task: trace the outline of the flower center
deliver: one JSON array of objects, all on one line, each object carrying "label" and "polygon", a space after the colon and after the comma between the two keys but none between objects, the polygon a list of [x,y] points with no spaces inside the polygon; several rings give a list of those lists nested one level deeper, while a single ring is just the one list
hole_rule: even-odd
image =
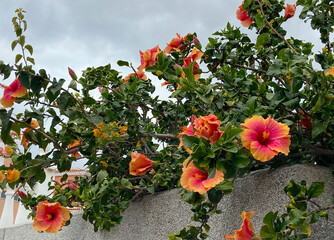
[{"label": "flower center", "polygon": [[56,216],[52,213],[48,213],[47,215],[46,213],[46,220],[53,220],[55,217]]},{"label": "flower center", "polygon": [[208,177],[204,175],[206,174],[204,174],[195,173],[193,177],[196,179],[205,179]]},{"label": "flower center", "polygon": [[270,134],[269,130],[266,129],[263,133],[263,134],[261,142],[263,144],[265,144]]}]

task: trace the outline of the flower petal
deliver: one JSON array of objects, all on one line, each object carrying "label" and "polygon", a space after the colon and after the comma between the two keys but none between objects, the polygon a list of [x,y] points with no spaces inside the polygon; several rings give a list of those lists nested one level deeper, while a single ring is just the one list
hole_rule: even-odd
[{"label": "flower petal", "polygon": [[250,146],[250,151],[254,158],[262,162],[265,162],[270,160],[275,156],[279,153],[278,152],[274,150],[272,150],[268,147],[263,145],[259,142],[257,141],[253,141]]},{"label": "flower petal", "polygon": [[208,178],[202,182],[203,186],[208,189],[210,189],[214,187],[218,184],[224,180],[224,173],[222,171],[218,171],[216,170],[215,176],[212,178]]},{"label": "flower petal", "polygon": [[9,95],[4,95],[0,100],[1,105],[5,108],[7,108],[13,106],[15,99],[16,98]]},{"label": "flower petal", "polygon": [[266,122],[266,128],[270,133],[269,139],[271,140],[280,138],[287,137],[289,134],[289,128],[286,124],[280,123],[276,121],[270,117],[269,117],[265,120]]},{"label": "flower petal", "polygon": [[33,224],[33,228],[39,232],[46,231],[50,226],[51,225],[51,221],[47,220],[40,221],[36,221],[34,220]]},{"label": "flower petal", "polygon": [[283,154],[288,155],[290,150],[289,151],[289,147],[291,143],[290,136],[288,136],[288,137],[276,139],[269,142],[267,145],[270,149],[275,151],[285,153]]},{"label": "flower petal", "polygon": [[258,133],[251,129],[244,129],[244,131],[240,134],[242,143],[245,148],[249,150],[250,150],[250,146],[253,141],[257,141],[258,135]]},{"label": "flower petal", "polygon": [[254,116],[245,120],[245,121],[246,122],[241,124],[244,130],[245,129],[251,129],[256,132],[261,132],[261,134],[266,129],[265,120],[262,116],[254,115]]}]

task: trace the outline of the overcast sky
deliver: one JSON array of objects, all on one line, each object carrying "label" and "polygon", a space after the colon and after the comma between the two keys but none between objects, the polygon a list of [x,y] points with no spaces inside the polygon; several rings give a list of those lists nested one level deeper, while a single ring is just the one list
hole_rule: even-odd
[{"label": "overcast sky", "polygon": [[[139,50],[143,51],[158,44],[162,50],[178,32],[183,36],[189,33],[196,32],[204,48],[208,38],[216,31],[224,28],[228,22],[255,36],[253,32],[241,26],[240,21],[236,19],[236,11],[242,0],[167,0],[94,0],[0,0],[1,5],[0,12],[0,60],[13,65],[15,56],[19,51],[13,53],[10,47],[12,41],[16,38],[11,21],[16,8],[23,8],[26,12],[25,17],[28,24],[28,28],[25,34],[27,43],[33,45],[36,69],[44,68],[52,77],[69,79],[66,67],[71,67],[80,77],[82,70],[92,66],[97,67],[111,63],[112,67],[122,72],[125,77],[129,72],[127,68],[119,68],[116,63],[119,59],[132,62],[135,68],[140,64]],[[285,26],[288,31],[288,35],[293,35],[297,38],[313,42],[318,41],[319,35],[313,31],[295,16],[289,20]],[[8,84],[14,79],[9,79],[4,83]],[[288,0],[287,3],[294,3],[294,0]],[[0,97],[3,93],[0,89]],[[297,8],[297,13],[301,10]]]},{"label": "overcast sky", "polygon": [[[247,32],[246,28],[242,27],[236,17],[236,11],[242,0],[212,0],[208,1],[200,0],[129,0],[125,1],[107,0],[59,0],[55,1],[47,0],[0,0],[1,4],[0,13],[0,60],[13,63],[15,55],[10,48],[10,44],[16,38],[10,18],[15,15],[14,11],[17,7],[27,10],[26,19],[28,23],[28,29],[26,33],[26,42],[34,46],[34,56],[37,68],[45,68],[52,76],[61,77],[68,77],[67,72],[68,66],[74,69],[78,75],[88,66],[99,66],[111,63],[113,67],[125,72],[125,68],[117,68],[116,62],[120,59],[132,62],[136,68],[139,64],[139,50],[143,51],[159,44],[161,49],[179,32],[182,36],[196,31],[200,40],[205,47],[208,38],[216,31],[225,27],[227,21]],[[300,28],[298,18],[296,17],[289,20],[289,30],[296,33],[296,37],[312,40],[314,36],[304,28]],[[295,2],[291,0],[287,3]]]}]

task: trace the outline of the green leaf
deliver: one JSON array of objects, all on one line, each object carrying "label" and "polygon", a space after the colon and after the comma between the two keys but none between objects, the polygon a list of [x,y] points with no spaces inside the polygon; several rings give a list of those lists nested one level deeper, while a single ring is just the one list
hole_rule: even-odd
[{"label": "green leaf", "polygon": [[187,203],[192,204],[197,204],[201,203],[205,199],[204,195],[198,194],[200,193],[190,191],[183,189],[180,195],[181,195],[182,200]]},{"label": "green leaf", "polygon": [[132,185],[130,181],[128,179],[122,178],[121,182],[122,186],[128,189],[132,189]]},{"label": "green leaf", "polygon": [[232,192],[232,191],[234,188],[234,187],[233,183],[226,179],[225,180],[217,185],[216,185],[215,189],[222,191],[226,194]]},{"label": "green leaf", "polygon": [[97,178],[97,182],[99,183],[103,181],[108,175],[108,172],[106,170],[102,170],[98,173]]},{"label": "green leaf", "polygon": [[270,212],[266,214],[263,220],[263,224],[264,222],[265,226],[261,227],[260,234],[261,237],[265,239],[275,239],[276,235],[276,233],[273,227],[273,224],[278,214],[278,212],[273,213],[271,210]]},{"label": "green leaf", "polygon": [[13,111],[13,108],[7,112],[5,109],[0,109],[1,128],[1,137],[2,141],[6,144],[13,144],[15,143],[11,137],[9,133],[13,124],[13,122],[9,120]]},{"label": "green leaf", "polygon": [[75,80],[71,80],[70,85],[69,83],[68,88],[74,89],[74,90],[78,91],[77,86],[77,82]]},{"label": "green leaf", "polygon": [[313,182],[307,191],[307,195],[309,199],[318,197],[319,196],[323,193],[324,189],[324,182]]},{"label": "green leaf", "polygon": [[17,54],[15,58],[15,64],[16,64],[21,60],[22,56],[21,54]]},{"label": "green leaf", "polygon": [[249,153],[249,151],[245,149],[240,149],[237,153],[233,154],[232,155],[232,162],[235,167],[240,168],[244,168],[248,166],[250,162]]},{"label": "green leaf", "polygon": [[199,139],[197,137],[193,136],[189,136],[185,134],[183,134],[182,137],[182,142],[184,146],[190,149],[192,148],[193,144],[199,144]]},{"label": "green leaf", "polygon": [[17,40],[14,40],[11,45],[12,52],[14,50],[18,42]]},{"label": "green leaf", "polygon": [[294,109],[299,106],[300,99],[297,97],[295,98],[294,98],[288,101],[282,103],[284,104],[284,105],[290,109]]},{"label": "green leaf", "polygon": [[129,63],[126,61],[118,60],[117,63],[119,66],[128,66],[129,68]]},{"label": "green leaf", "polygon": [[29,51],[30,55],[33,55],[33,49],[31,45],[25,45],[25,48]]},{"label": "green leaf", "polygon": [[211,203],[216,204],[218,204],[219,203],[223,196],[222,191],[215,189],[217,188],[213,188],[211,189],[207,192],[208,196],[209,199]]},{"label": "green leaf", "polygon": [[44,81],[44,80],[42,77],[38,76],[33,76],[31,80],[31,88],[33,92],[37,95],[39,94],[42,87],[42,85]]},{"label": "green leaf", "polygon": [[34,58],[28,57],[26,58],[27,60],[28,61],[34,65],[35,65],[35,62]]},{"label": "green leaf", "polygon": [[26,89],[30,89],[31,81],[31,75],[26,72],[21,72],[18,77],[19,80],[23,87],[28,88]]},{"label": "green leaf", "polygon": [[312,124],[312,138],[315,138],[316,137],[321,133],[325,131],[328,125],[329,121],[324,121],[326,122],[316,122]]},{"label": "green leaf", "polygon": [[266,45],[264,44],[270,43],[270,34],[268,33],[264,33],[260,35],[259,36],[257,39],[256,45],[259,46]]},{"label": "green leaf", "polygon": [[265,18],[262,14],[258,13],[255,17],[255,19],[257,26],[260,30],[263,29],[264,25],[264,22]]},{"label": "green leaf", "polygon": [[25,35],[24,37],[23,35],[18,38],[18,43],[23,47],[25,43]]},{"label": "green leaf", "polygon": [[276,76],[281,74],[281,60],[275,59],[271,65],[269,67],[267,73],[270,76]]}]

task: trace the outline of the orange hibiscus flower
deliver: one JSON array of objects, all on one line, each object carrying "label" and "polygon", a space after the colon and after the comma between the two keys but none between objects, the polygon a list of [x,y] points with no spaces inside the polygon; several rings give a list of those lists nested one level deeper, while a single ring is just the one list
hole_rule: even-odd
[{"label": "orange hibiscus flower", "polygon": [[[184,61],[183,65],[186,69],[192,62],[196,62],[194,63],[193,72],[194,76],[196,80],[200,77],[200,73],[199,75],[198,71],[200,68],[199,64],[195,61],[200,60],[203,55],[203,52],[202,52],[196,48],[193,48],[193,49],[190,55],[184,59]],[[183,72],[182,77],[185,77],[185,75]]]},{"label": "orange hibiscus flower", "polygon": [[14,168],[13,170],[7,170],[6,175],[6,176],[8,183],[11,183],[19,179],[20,175],[20,172]]},{"label": "orange hibiscus flower", "polygon": [[2,183],[5,178],[5,176],[0,170],[0,183]]},{"label": "orange hibiscus flower", "polygon": [[4,94],[2,98],[0,100],[1,105],[5,108],[7,108],[13,106],[14,102],[16,97],[21,97],[25,95],[27,91],[27,89],[23,87],[17,77],[9,86],[7,86],[0,84],[4,89]]},{"label": "orange hibiscus flower", "polygon": [[161,51],[159,47],[159,45],[157,45],[157,46],[151,49],[148,49],[144,52],[139,51],[140,53],[141,60],[141,64],[137,69],[140,71],[147,68],[147,67],[152,66],[157,62],[158,55]]},{"label": "orange hibiscus flower", "polygon": [[[234,232],[236,233],[233,235],[224,235],[224,239],[225,238],[229,240],[252,240],[255,235],[254,233],[254,229],[251,222],[250,223],[250,218],[253,216],[254,212],[255,211],[250,212],[246,212],[244,211],[241,215],[243,222],[241,226],[240,230],[235,230]],[[258,239],[260,240],[260,238],[256,238]]]},{"label": "orange hibiscus flower", "polygon": [[256,116],[256,115],[251,118],[245,120],[245,123],[241,124],[244,130],[241,134],[241,140],[244,147],[250,151],[254,158],[262,162],[265,162],[270,160],[280,152],[285,153],[283,154],[288,155],[289,151],[290,142],[289,127],[285,124],[279,123],[270,117],[265,119],[261,116]]},{"label": "orange hibiscus flower", "polygon": [[192,160],[186,167],[188,160],[187,158],[184,162],[183,166],[183,172],[181,176],[180,182],[182,187],[190,191],[199,192],[197,193],[204,194],[209,190],[224,180],[224,176],[223,172],[216,170],[215,176],[212,178],[208,178],[208,172],[203,172],[194,165]]},{"label": "orange hibiscus flower", "polygon": [[198,137],[202,137],[210,141],[210,144],[214,144],[220,138],[223,133],[223,131],[219,130],[220,125],[222,121],[219,121],[215,115],[211,114],[210,114],[206,116],[201,116],[198,118],[194,120],[194,126],[196,130],[195,135]]},{"label": "orange hibiscus flower", "polygon": [[178,33],[176,33],[177,37],[172,39],[171,42],[167,44],[166,48],[164,49],[164,53],[170,53],[174,51],[179,51],[186,48],[185,46],[180,47],[180,44],[186,40],[186,37],[180,37],[182,36]]},{"label": "orange hibiscus flower", "polygon": [[5,157],[10,156],[13,152],[13,150],[10,146],[6,145],[5,148],[0,147],[0,156]]},{"label": "orange hibiscus flower", "polygon": [[193,115],[192,114],[191,121],[191,122],[188,127],[184,126],[181,127],[182,132],[180,133],[179,134],[179,140],[180,142],[178,148],[182,147],[182,145],[186,150],[186,151],[190,153],[191,151],[190,149],[184,146],[183,145],[182,138],[183,135],[185,134],[189,136],[195,136],[194,129],[193,131],[193,126],[194,122],[197,117]]},{"label": "orange hibiscus flower", "polygon": [[334,67],[332,67],[329,71],[325,73],[325,76],[331,75],[334,76]]},{"label": "orange hibiscus flower", "polygon": [[249,27],[253,21],[250,17],[249,15],[248,17],[248,13],[247,11],[243,9],[242,5],[240,5],[236,12],[236,15],[237,19],[241,21],[242,26],[247,27]]},{"label": "orange hibiscus flower", "polygon": [[[78,145],[79,146],[81,144],[80,141],[76,140],[73,142],[73,143],[68,145],[67,147],[70,149],[75,148],[79,149]],[[71,153],[71,157],[75,157],[77,159],[82,157],[80,153],[77,151],[73,153]]]},{"label": "orange hibiscus flower", "polygon": [[287,4],[286,8],[285,9],[285,13],[284,17],[287,19],[288,19],[294,16],[296,8],[296,5],[294,4]]},{"label": "orange hibiscus flower", "polygon": [[[29,142],[29,141],[25,136],[25,134],[31,131],[31,128],[27,127],[23,132],[22,134],[21,145],[26,149],[29,147],[27,146]],[[35,128],[39,127],[39,125],[37,121],[36,120],[32,120],[30,124],[33,128]]]},{"label": "orange hibiscus flower", "polygon": [[52,233],[57,233],[65,224],[70,218],[70,214],[69,210],[65,207],[61,206],[59,202],[54,203],[50,203],[47,201],[43,201],[38,203],[36,212],[36,216],[34,217],[33,228],[35,228],[38,232],[42,232],[44,231]]},{"label": "orange hibiscus flower", "polygon": [[128,81],[130,78],[130,76],[137,76],[141,79],[146,80],[147,78],[147,77],[143,71],[141,70],[139,71],[135,72],[137,73],[132,73],[128,75],[124,78],[124,82],[127,83],[128,83]]},{"label": "orange hibiscus flower", "polygon": [[131,161],[129,164],[129,173],[132,175],[136,176],[143,175],[148,171],[152,169],[153,167],[154,162],[148,158],[143,154],[139,153],[136,153],[132,152],[131,155]]}]

